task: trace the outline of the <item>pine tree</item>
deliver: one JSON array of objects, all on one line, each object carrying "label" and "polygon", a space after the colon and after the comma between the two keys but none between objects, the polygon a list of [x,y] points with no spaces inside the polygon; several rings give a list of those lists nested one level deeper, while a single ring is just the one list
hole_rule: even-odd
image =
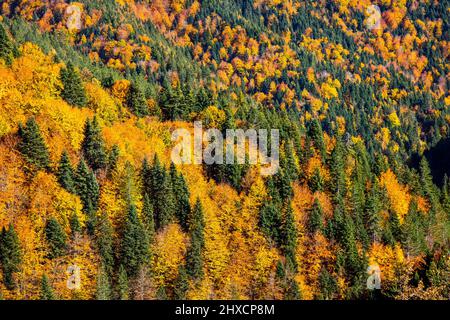
[{"label": "pine tree", "polygon": [[142,213],[143,223],[150,243],[152,243],[154,239],[156,231],[155,230],[154,211],[153,206],[150,201],[150,199],[147,194],[148,193],[145,193],[143,199],[143,204]]},{"label": "pine tree", "polygon": [[100,267],[100,269],[97,275],[96,296],[96,300],[110,300],[111,298],[111,292],[110,281],[108,275],[103,268],[104,267]]},{"label": "pine tree", "polygon": [[266,236],[273,240],[276,244],[280,244],[280,236],[279,232],[281,227],[282,222],[281,211],[279,207],[272,201],[267,201],[269,202],[264,203],[260,210],[259,221],[261,229]]},{"label": "pine tree", "polygon": [[286,264],[289,271],[295,272],[297,269],[296,253],[297,245],[297,237],[298,237],[292,208],[290,203],[286,203],[284,210],[284,220],[282,232],[282,246],[283,252],[286,258]]},{"label": "pine tree", "polygon": [[0,24],[0,58],[5,60],[6,64],[9,65],[11,64],[14,57],[17,56],[17,50],[13,43],[9,38],[2,24]]},{"label": "pine tree", "polygon": [[22,154],[27,162],[34,166],[37,170],[43,169],[47,169],[50,163],[48,150],[39,128],[34,118],[29,118],[27,121],[25,126],[19,125],[19,129],[18,133],[21,140],[19,144],[19,149]]},{"label": "pine tree", "polygon": [[179,222],[183,230],[186,232],[188,231],[188,219],[190,215],[190,204],[189,200],[190,196],[188,188],[185,180],[183,175],[177,173],[176,169],[173,162],[170,167],[170,175],[172,183],[173,189],[173,193],[175,197],[176,205],[176,214]]},{"label": "pine tree", "polygon": [[380,194],[379,187],[377,181],[375,181],[369,194],[366,202],[365,209],[365,213],[366,227],[369,236],[372,240],[372,242],[380,239],[380,222],[381,218],[379,213],[381,208],[380,199]]},{"label": "pine tree", "polygon": [[121,262],[124,266],[129,276],[136,276],[141,266],[147,261],[149,253],[149,244],[147,235],[137,214],[135,205],[131,205],[128,214],[123,230],[123,236],[121,246]]},{"label": "pine tree", "polygon": [[140,87],[134,82],[132,82],[129,89],[127,97],[127,103],[128,107],[136,116],[141,117],[148,115],[148,108],[144,93]]},{"label": "pine tree", "polygon": [[96,211],[98,206],[99,192],[99,186],[96,178],[94,174],[87,166],[84,160],[81,160],[78,165],[75,177],[75,181],[76,193],[80,198],[83,204],[83,211],[87,214],[92,213]]},{"label": "pine tree", "polygon": [[330,172],[331,179],[330,180],[330,190],[334,196],[338,194],[338,192],[341,196],[345,195],[346,190],[345,189],[345,175],[344,168],[345,170],[344,159],[345,155],[344,154],[344,146],[342,141],[340,137],[338,137],[335,146],[331,155]]},{"label": "pine tree", "polygon": [[317,166],[314,170],[313,174],[309,182],[309,185],[312,192],[321,191],[325,190],[324,189],[325,180],[324,179],[318,167]]},{"label": "pine tree", "polygon": [[68,192],[75,193],[74,173],[73,170],[68,154],[66,150],[64,150],[61,156],[57,172],[57,175],[58,181],[62,187],[68,191]]},{"label": "pine tree", "polygon": [[107,164],[107,157],[101,132],[101,130],[97,121],[97,119],[94,115],[92,122],[87,118],[84,129],[84,138],[81,147],[84,158],[88,164],[94,171],[106,168]]},{"label": "pine tree", "polygon": [[22,260],[22,251],[20,245],[19,239],[16,233],[12,224],[10,224],[8,228],[3,227],[0,236],[0,263],[3,274],[3,281],[7,289],[11,290],[15,288],[16,286],[13,275],[14,273],[19,271]]},{"label": "pine tree", "polygon": [[128,300],[129,298],[129,287],[127,274],[125,269],[123,265],[120,265],[119,269],[118,282],[117,284],[118,288],[119,299],[122,300]]},{"label": "pine tree", "polygon": [[203,209],[199,198],[197,198],[191,217],[190,222],[190,233],[191,243],[186,256],[186,261],[187,271],[190,277],[196,280],[202,279],[203,275],[203,260],[202,253],[204,246],[204,226]]},{"label": "pine tree", "polygon": [[70,215],[69,222],[71,233],[72,238],[75,238],[77,234],[80,234],[81,232],[81,226],[77,215],[75,211]]},{"label": "pine tree", "polygon": [[43,300],[55,300],[56,298],[48,278],[47,275],[44,274],[42,277],[41,282],[41,286],[40,299]]},{"label": "pine tree", "polygon": [[322,128],[320,123],[317,119],[313,119],[313,120],[310,125],[309,131],[309,135],[311,136],[313,142],[316,149],[319,153],[320,154],[323,161],[326,160],[326,149],[323,137],[323,133]]},{"label": "pine tree", "polygon": [[67,237],[64,231],[59,223],[55,218],[51,217],[47,222],[45,227],[45,231],[46,239],[48,243],[50,251],[48,255],[50,259],[59,257],[65,254],[67,249]]},{"label": "pine tree", "polygon": [[61,96],[65,101],[74,106],[83,107],[87,104],[87,99],[84,87],[82,81],[78,72],[74,68],[73,64],[69,62],[65,68],[61,69],[60,75],[61,81],[63,85],[63,89],[61,93]]},{"label": "pine tree", "polygon": [[108,156],[108,162],[107,166],[108,170],[108,175],[110,178],[112,173],[115,169],[116,170],[120,152],[118,145],[115,144],[111,149]]},{"label": "pine tree", "polygon": [[323,230],[323,214],[321,205],[317,198],[315,198],[313,205],[310,211],[309,216],[307,227],[308,231],[312,234],[316,233],[314,232],[319,232]]},{"label": "pine tree", "polygon": [[112,275],[113,268],[114,264],[114,259],[113,236],[113,228],[111,224],[107,214],[103,213],[98,221],[95,233],[96,237],[96,243],[97,247],[101,260],[104,270],[108,275]]},{"label": "pine tree", "polygon": [[177,300],[182,300],[186,299],[186,294],[189,288],[189,284],[188,277],[185,267],[181,264],[178,269],[178,276],[174,284],[174,298]]}]

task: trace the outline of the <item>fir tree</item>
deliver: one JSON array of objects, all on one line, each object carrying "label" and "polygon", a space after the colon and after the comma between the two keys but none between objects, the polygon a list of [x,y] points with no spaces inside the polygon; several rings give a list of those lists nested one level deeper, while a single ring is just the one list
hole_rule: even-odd
[{"label": "fir tree", "polygon": [[12,63],[14,57],[17,56],[17,50],[13,43],[9,38],[2,24],[0,24],[0,58],[5,60],[6,64],[9,65]]},{"label": "fir tree", "polygon": [[75,70],[73,65],[69,62],[66,68],[61,69],[60,76],[63,87],[61,94],[61,97],[70,104],[74,106],[82,107],[86,105],[87,99],[84,87],[80,77],[77,71]]},{"label": "fir tree", "polygon": [[312,234],[316,233],[314,232],[319,232],[323,230],[323,214],[321,205],[317,198],[315,198],[313,205],[310,211],[309,216],[307,227],[308,231]]},{"label": "fir tree", "polygon": [[106,168],[107,162],[107,158],[104,143],[99,125],[95,116],[92,122],[87,118],[84,129],[84,138],[82,142],[81,148],[83,153],[84,158],[88,164],[94,171]]},{"label": "fir tree", "polygon": [[19,125],[19,129],[18,133],[21,140],[19,144],[19,149],[22,154],[27,162],[32,165],[38,170],[43,169],[47,169],[50,163],[48,150],[39,128],[34,118],[29,118],[27,121],[25,126]]},{"label": "fir tree", "polygon": [[56,298],[51,285],[47,276],[47,275],[44,274],[42,277],[41,282],[41,286],[40,299],[43,300],[55,300]]},{"label": "fir tree", "polygon": [[129,298],[129,290],[128,279],[126,271],[123,265],[120,265],[119,269],[118,282],[117,284],[118,288],[119,299],[122,300],[128,300]]},{"label": "fir tree", "polygon": [[77,234],[80,234],[81,232],[81,226],[77,215],[75,211],[73,211],[69,219],[69,222],[71,233],[72,238],[75,238]]},{"label": "fir tree", "polygon": [[280,238],[279,230],[280,230],[282,222],[281,211],[277,205],[272,201],[264,203],[260,210],[259,221],[261,229],[265,235],[271,239],[276,243],[279,244]]},{"label": "fir tree", "polygon": [[323,177],[318,167],[317,166],[314,170],[313,174],[309,182],[309,186],[310,186],[312,192],[321,191],[323,191],[325,182]]},{"label": "fir tree", "polygon": [[114,259],[113,236],[113,228],[108,217],[106,213],[103,213],[100,218],[97,224],[97,227],[95,232],[96,236],[96,243],[98,251],[100,256],[104,271],[109,275],[113,275],[112,274],[114,263]]},{"label": "fir tree", "polygon": [[144,228],[137,214],[135,205],[131,205],[128,214],[123,230],[123,236],[121,246],[121,262],[124,266],[127,272],[131,277],[136,276],[141,266],[147,261],[149,253],[148,244],[149,246],[148,238]]},{"label": "fir tree", "polygon": [[187,272],[193,279],[198,280],[203,277],[203,260],[202,253],[204,246],[204,224],[203,211],[201,203],[199,198],[197,198],[192,214],[190,221],[190,231],[191,243],[187,253],[186,258]]},{"label": "fir tree", "polygon": [[286,264],[289,270],[293,272],[297,270],[296,252],[297,244],[297,236],[298,238],[293,212],[290,203],[286,203],[284,210],[284,220],[282,232],[282,246],[283,252],[286,258]]},{"label": "fir tree", "polygon": [[55,218],[51,217],[47,222],[45,227],[45,231],[46,239],[48,243],[50,251],[48,255],[50,259],[59,257],[65,254],[67,250],[67,237],[63,229],[59,223]]},{"label": "fir tree", "polygon": [[311,136],[313,142],[316,149],[319,153],[320,154],[323,161],[326,160],[326,149],[324,141],[323,136],[322,128],[320,123],[317,119],[313,119],[313,120],[310,125],[309,131],[309,135]]},{"label": "fir tree", "polygon": [[140,87],[134,82],[132,82],[129,89],[127,99],[127,103],[128,107],[136,116],[141,117],[148,115],[148,109],[147,104],[144,93]]},{"label": "fir tree", "polygon": [[22,252],[17,234],[14,229],[13,225],[11,223],[8,228],[3,227],[0,236],[0,263],[3,274],[3,281],[7,289],[11,290],[15,288],[16,286],[13,275],[14,273],[19,271],[22,260]]},{"label": "fir tree", "polygon": [[155,231],[154,210],[147,193],[144,194],[143,202],[142,215],[143,219],[143,223],[148,236],[149,242],[152,243],[154,239],[156,231]]},{"label": "fir tree", "polygon": [[170,175],[173,188],[173,193],[175,198],[176,204],[176,214],[179,222],[183,230],[187,232],[188,230],[188,219],[190,215],[190,204],[189,200],[190,196],[188,188],[185,180],[182,174],[178,174],[175,167],[173,162],[170,167]]},{"label": "fir tree", "polygon": [[75,193],[75,189],[74,176],[73,170],[68,154],[66,150],[64,150],[61,156],[57,172],[57,176],[59,184],[65,189],[69,192],[74,193]]},{"label": "fir tree", "polygon": [[96,300],[110,300],[111,298],[111,292],[110,281],[108,275],[103,268],[104,267],[100,267],[100,269],[97,275],[96,294]]},{"label": "fir tree", "polygon": [[76,194],[79,196],[83,204],[83,211],[87,214],[94,212],[97,210],[99,195],[99,186],[96,178],[94,174],[87,166],[83,159],[78,163],[75,179]]},{"label": "fir tree", "polygon": [[181,264],[178,269],[178,276],[175,282],[174,287],[174,298],[177,300],[182,300],[186,299],[186,294],[189,288],[189,284],[188,277],[185,267]]}]

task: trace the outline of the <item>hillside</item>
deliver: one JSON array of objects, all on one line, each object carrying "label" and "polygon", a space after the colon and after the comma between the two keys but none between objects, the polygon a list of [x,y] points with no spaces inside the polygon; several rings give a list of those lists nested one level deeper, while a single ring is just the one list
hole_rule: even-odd
[{"label": "hillside", "polygon": [[[447,148],[450,137],[449,52],[449,7],[439,1],[304,1],[248,0],[194,1],[184,0],[48,1],[0,1],[0,295],[6,299],[449,299],[450,171]],[[260,175],[260,165],[242,164],[172,164],[173,130],[182,128],[194,132],[194,121],[201,121],[206,129],[278,129],[280,133],[280,169],[272,176]],[[381,292],[367,289],[368,267],[380,269]]]}]

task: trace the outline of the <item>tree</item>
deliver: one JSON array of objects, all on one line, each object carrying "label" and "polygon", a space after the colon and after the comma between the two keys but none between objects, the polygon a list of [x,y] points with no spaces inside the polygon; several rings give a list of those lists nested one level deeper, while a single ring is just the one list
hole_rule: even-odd
[{"label": "tree", "polygon": [[91,122],[89,118],[86,121],[84,129],[84,138],[82,142],[81,148],[84,158],[88,164],[94,171],[106,168],[108,162],[100,127],[95,116]]},{"label": "tree", "polygon": [[152,243],[154,239],[156,231],[155,230],[154,211],[153,206],[150,201],[150,199],[147,193],[144,194],[143,203],[142,213],[143,223],[150,243]]},{"label": "tree", "polygon": [[125,268],[129,276],[136,276],[143,264],[147,261],[149,253],[148,242],[148,238],[144,228],[137,214],[136,207],[132,204],[129,209],[127,218],[123,230],[123,234],[120,253],[121,261]]},{"label": "tree", "polygon": [[109,275],[113,275],[112,274],[114,263],[114,259],[113,236],[113,229],[109,219],[106,213],[103,213],[98,221],[95,234],[96,234],[96,243],[98,251],[100,256],[104,271]]},{"label": "tree", "polygon": [[96,296],[97,301],[98,300],[110,300],[111,298],[111,292],[110,281],[108,275],[105,271],[102,266],[101,266],[99,271],[97,275]]},{"label": "tree", "polygon": [[2,24],[0,24],[0,58],[5,60],[6,64],[10,65],[11,64],[14,57],[17,56],[17,50],[13,43],[8,36]]},{"label": "tree", "polygon": [[187,184],[182,174],[178,174],[175,167],[173,162],[170,167],[170,175],[173,188],[173,193],[175,197],[176,205],[176,214],[180,224],[183,230],[187,232],[188,230],[188,219],[190,215],[190,201],[189,203],[190,194],[188,189]]},{"label": "tree", "polygon": [[46,274],[42,275],[41,286],[40,299],[43,300],[55,300],[56,298],[48,278]]},{"label": "tree", "polygon": [[77,234],[80,234],[81,232],[81,226],[77,215],[76,212],[73,212],[70,217],[69,220],[69,222],[71,233],[72,238],[75,238]]},{"label": "tree", "polygon": [[284,207],[284,218],[282,230],[282,246],[283,252],[286,258],[286,263],[287,269],[293,272],[297,270],[296,252],[297,246],[297,231],[295,223],[293,211],[290,203],[286,203]]},{"label": "tree", "polygon": [[130,85],[130,86],[127,97],[127,103],[128,107],[136,116],[141,117],[148,115],[148,108],[144,93],[140,87],[134,82]]},{"label": "tree", "polygon": [[15,288],[16,285],[14,279],[13,274],[19,271],[22,260],[22,252],[20,244],[19,239],[12,224],[10,224],[8,228],[3,227],[0,236],[0,258],[1,266],[3,274],[3,281],[7,289],[11,290]]},{"label": "tree", "polygon": [[279,234],[282,222],[281,211],[278,205],[277,205],[272,201],[268,201],[261,206],[259,217],[259,221],[261,229],[265,235],[271,239],[276,243],[279,244],[280,238],[280,234]]},{"label": "tree", "polygon": [[83,107],[87,104],[87,99],[84,87],[82,81],[78,72],[74,68],[73,63],[69,62],[66,67],[61,69],[60,76],[63,87],[61,94],[61,97],[70,104],[74,106]]},{"label": "tree", "polygon": [[314,144],[314,146],[321,156],[322,160],[322,161],[326,160],[326,149],[324,141],[322,128],[320,123],[317,119],[313,119],[313,120],[310,125],[309,130],[309,134]]},{"label": "tree", "polygon": [[321,205],[317,198],[315,198],[313,205],[310,211],[307,226],[308,231],[312,234],[319,231],[319,232],[323,230],[323,214]]},{"label": "tree", "polygon": [[46,239],[48,243],[50,251],[48,255],[50,259],[59,257],[65,254],[67,249],[67,237],[64,231],[59,223],[55,218],[51,217],[47,222],[45,228],[45,233]]},{"label": "tree", "polygon": [[187,271],[190,277],[196,280],[200,280],[203,275],[203,260],[202,253],[204,246],[204,226],[203,209],[199,198],[197,198],[191,217],[190,222],[190,231],[191,243],[186,256],[186,261]]},{"label": "tree", "polygon": [[29,118],[27,121],[25,126],[19,123],[19,129],[18,133],[21,140],[19,144],[19,149],[22,154],[27,162],[34,166],[37,170],[43,169],[47,169],[50,163],[48,150],[39,128],[34,118]]},{"label": "tree", "polygon": [[62,187],[68,191],[68,192],[75,193],[75,189],[74,176],[73,170],[68,154],[66,150],[64,150],[61,156],[61,157],[57,171],[57,175],[58,181]]},{"label": "tree", "polygon": [[129,287],[127,274],[125,269],[123,265],[120,265],[119,269],[118,282],[117,282],[119,298],[121,300],[128,300],[129,296]]},{"label": "tree", "polygon": [[78,165],[75,177],[75,181],[76,193],[80,198],[83,205],[83,211],[87,214],[91,214],[97,210],[98,205],[98,201],[100,192],[98,183],[96,178],[94,174],[87,166],[85,161],[81,160]]},{"label": "tree", "polygon": [[174,287],[174,298],[177,300],[182,300],[186,299],[186,294],[189,289],[188,274],[187,276],[186,268],[182,265],[180,265],[178,271],[178,276],[175,282]]},{"label": "tree", "polygon": [[319,299],[328,300],[332,299],[334,294],[338,289],[338,287],[336,279],[330,274],[326,268],[322,268],[319,275],[320,293]]}]

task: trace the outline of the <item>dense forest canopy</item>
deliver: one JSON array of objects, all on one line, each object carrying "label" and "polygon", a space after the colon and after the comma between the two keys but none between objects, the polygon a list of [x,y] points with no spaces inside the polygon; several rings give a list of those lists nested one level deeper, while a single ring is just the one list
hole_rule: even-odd
[{"label": "dense forest canopy", "polygon": [[[161,0],[57,1],[2,0],[0,8],[0,295],[5,299],[443,299],[449,299],[450,171],[449,16],[449,6],[445,1],[429,0],[399,1],[313,0]],[[280,169],[274,176],[262,177],[256,164],[175,165],[171,160],[172,131],[182,128],[193,131],[193,121],[201,121],[206,128],[229,129],[278,129],[280,133]],[[380,268],[381,292],[367,290],[368,267]]]}]

